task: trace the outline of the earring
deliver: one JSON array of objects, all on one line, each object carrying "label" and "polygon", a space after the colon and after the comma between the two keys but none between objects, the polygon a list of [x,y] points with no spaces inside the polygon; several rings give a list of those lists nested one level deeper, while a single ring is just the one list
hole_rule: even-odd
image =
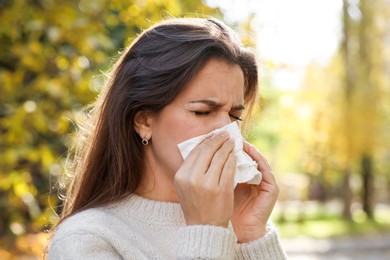
[{"label": "earring", "polygon": [[142,139],[142,144],[146,146],[147,144],[148,146],[149,141],[146,139]]}]

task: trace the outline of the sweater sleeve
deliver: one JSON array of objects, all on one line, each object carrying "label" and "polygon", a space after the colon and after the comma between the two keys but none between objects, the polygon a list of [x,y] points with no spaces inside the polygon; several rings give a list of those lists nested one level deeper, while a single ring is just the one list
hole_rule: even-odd
[{"label": "sweater sleeve", "polygon": [[179,232],[178,244],[176,249],[177,255],[177,259],[233,259],[235,240],[235,236],[233,232],[227,228],[203,225],[190,225],[182,228]]},{"label": "sweater sleeve", "polygon": [[248,243],[240,244],[236,244],[235,253],[235,259],[245,259],[268,260],[284,260],[288,258],[284,251],[281,245],[279,238],[277,229],[272,225],[267,225],[267,232],[265,236],[254,241]]}]

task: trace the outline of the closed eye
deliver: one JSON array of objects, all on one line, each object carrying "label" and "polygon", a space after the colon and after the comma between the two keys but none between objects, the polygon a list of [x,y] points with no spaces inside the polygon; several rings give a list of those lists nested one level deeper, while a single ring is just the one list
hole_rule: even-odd
[{"label": "closed eye", "polygon": [[236,115],[229,114],[230,117],[236,120],[241,121],[243,120],[238,116],[234,116]]},{"label": "closed eye", "polygon": [[194,114],[198,116],[205,116],[210,114],[212,112],[208,111],[194,111]]},{"label": "closed eye", "polygon": [[[210,115],[212,111],[193,111],[193,113],[197,116],[206,116]],[[229,114],[229,117],[233,118],[235,120],[241,121],[243,120],[239,117],[241,116],[232,115],[234,114]]]}]

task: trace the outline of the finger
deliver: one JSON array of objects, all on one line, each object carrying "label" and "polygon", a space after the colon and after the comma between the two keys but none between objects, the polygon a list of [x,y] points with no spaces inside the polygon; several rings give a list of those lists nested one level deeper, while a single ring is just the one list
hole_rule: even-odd
[{"label": "finger", "polygon": [[[194,150],[196,150],[194,154],[193,162],[194,166],[203,169],[203,173],[205,173],[208,169],[213,158],[215,154],[229,138],[229,134],[228,133],[224,131],[216,135],[210,136],[212,137],[207,138],[198,145]],[[189,157],[192,156],[190,153]]]},{"label": "finger", "polygon": [[245,141],[244,144],[244,150],[251,158],[257,162],[259,171],[263,172],[272,173],[272,168],[265,157],[258,152],[254,146]]},{"label": "finger", "polygon": [[223,167],[219,182],[220,187],[229,188],[227,189],[231,189],[235,188],[233,186],[237,160],[236,156],[233,151],[229,154],[229,155]]},{"label": "finger", "polygon": [[225,165],[228,159],[234,148],[234,142],[231,140],[227,140],[215,154],[213,157],[209,167],[206,173],[208,181],[213,185],[218,185],[220,181],[221,175],[223,171]]},{"label": "finger", "polygon": [[272,185],[277,185],[277,181],[272,173],[272,168],[269,163],[267,159],[261,154],[258,152],[256,148],[247,142],[244,142],[244,151],[246,152],[257,162],[259,171],[263,172],[262,173],[262,177],[263,183],[268,183]]},{"label": "finger", "polygon": [[[224,131],[220,133],[207,138],[203,141],[194,149],[190,153],[182,165],[182,169],[184,169],[183,173],[188,174],[188,173],[199,174],[204,174],[208,169],[212,159],[215,153],[223,144],[229,137],[227,132]],[[196,169],[196,171],[193,170]]]}]

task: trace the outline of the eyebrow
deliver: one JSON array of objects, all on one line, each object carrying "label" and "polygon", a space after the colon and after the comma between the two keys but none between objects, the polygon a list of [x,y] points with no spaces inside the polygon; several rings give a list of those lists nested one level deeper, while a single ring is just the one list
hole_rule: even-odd
[{"label": "eyebrow", "polygon": [[[216,102],[212,100],[206,99],[201,99],[203,100],[198,100],[190,101],[189,103],[193,104],[194,103],[201,103],[213,108],[219,108],[223,106],[223,105]],[[233,105],[232,110],[244,110],[245,108],[246,107],[242,104],[238,104],[240,105],[234,106]]]}]

